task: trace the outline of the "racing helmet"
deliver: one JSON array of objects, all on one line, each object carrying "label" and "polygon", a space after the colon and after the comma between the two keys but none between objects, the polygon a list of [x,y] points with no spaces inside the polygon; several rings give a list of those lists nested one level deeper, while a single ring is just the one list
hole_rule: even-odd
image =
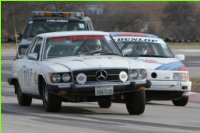
[{"label": "racing helmet", "polygon": [[91,40],[87,43],[87,47],[90,49],[87,49],[91,51],[96,50],[101,50],[102,48],[101,41],[99,40]]},{"label": "racing helmet", "polygon": [[135,50],[138,55],[146,55],[147,53],[148,48],[147,44],[143,43],[139,44],[138,43],[135,47]]}]

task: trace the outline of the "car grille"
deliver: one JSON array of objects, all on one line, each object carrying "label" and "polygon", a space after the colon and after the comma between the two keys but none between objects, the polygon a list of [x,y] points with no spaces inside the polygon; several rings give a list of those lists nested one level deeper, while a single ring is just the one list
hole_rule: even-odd
[{"label": "car grille", "polygon": [[[120,82],[119,75],[120,72],[123,71],[127,72],[128,74],[128,69],[100,69],[96,70],[83,70],[75,71],[73,72],[74,80],[75,82],[76,80],[76,76],[80,73],[84,73],[87,77],[87,82],[92,82],[101,81],[99,82],[103,81],[116,82]],[[107,73],[107,78],[104,80],[97,80],[97,78],[96,73],[100,70],[105,70]]]}]

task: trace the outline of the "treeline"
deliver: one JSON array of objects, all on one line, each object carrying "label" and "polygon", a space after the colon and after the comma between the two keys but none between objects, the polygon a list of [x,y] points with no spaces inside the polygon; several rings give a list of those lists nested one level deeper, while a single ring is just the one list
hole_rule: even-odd
[{"label": "treeline", "polygon": [[[135,2],[104,2],[106,3],[98,2],[93,3],[89,2],[27,2],[2,2],[2,37],[3,41],[14,40],[14,36],[15,30],[22,33],[27,20],[31,15],[31,11],[37,10],[60,11],[82,11],[86,12],[88,16],[92,18],[93,23],[96,30],[107,31],[120,31],[141,32],[150,33],[158,35],[163,38],[167,41],[180,42],[200,42],[200,27],[199,29],[200,21],[200,3],[196,2],[175,2],[171,3],[161,2],[146,3],[142,2],[137,3]],[[103,10],[103,14],[98,14],[88,13],[88,5],[96,7],[97,9],[100,8]]]}]

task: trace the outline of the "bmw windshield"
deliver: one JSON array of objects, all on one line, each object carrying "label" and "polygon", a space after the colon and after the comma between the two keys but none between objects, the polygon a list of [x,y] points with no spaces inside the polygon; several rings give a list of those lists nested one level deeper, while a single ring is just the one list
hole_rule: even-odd
[{"label": "bmw windshield", "polygon": [[122,42],[117,42],[118,47],[119,47],[124,55],[130,57],[154,57],[169,58],[173,58],[174,56],[173,54],[167,45],[168,44],[162,43],[146,42],[136,42],[128,41],[124,41]]},{"label": "bmw windshield", "polygon": [[44,48],[44,58],[42,59],[47,59],[54,58],[72,56],[76,56],[95,55],[114,55],[121,56],[121,54],[119,50],[113,41],[110,37],[111,36],[95,36],[89,35],[85,35],[83,36],[73,36],[59,37],[51,38],[47,39],[46,44]]}]

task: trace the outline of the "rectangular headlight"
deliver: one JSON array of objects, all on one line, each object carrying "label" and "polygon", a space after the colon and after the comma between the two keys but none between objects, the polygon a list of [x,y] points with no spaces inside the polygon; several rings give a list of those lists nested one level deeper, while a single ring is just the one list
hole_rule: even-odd
[{"label": "rectangular headlight", "polygon": [[174,73],[173,76],[173,80],[178,80],[182,81],[187,80],[188,82],[189,78],[189,74],[187,73]]}]

